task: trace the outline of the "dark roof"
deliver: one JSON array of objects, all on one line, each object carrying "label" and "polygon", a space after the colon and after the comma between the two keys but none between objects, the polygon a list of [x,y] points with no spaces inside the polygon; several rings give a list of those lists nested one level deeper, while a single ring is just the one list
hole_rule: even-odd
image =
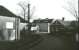
[{"label": "dark roof", "polygon": [[3,6],[0,5],[0,16],[4,16],[11,17],[15,17],[15,18],[19,17],[21,22],[26,23],[24,22],[28,22],[26,21],[21,17],[14,14],[9,10]]},{"label": "dark roof", "polygon": [[5,16],[12,17],[16,17],[16,15],[14,14],[6,8],[5,7],[0,5],[0,16]]},{"label": "dark roof", "polygon": [[52,23],[51,24],[51,25],[58,24],[59,23],[65,27],[69,27],[70,26],[72,21],[66,21],[60,20],[56,20]]},{"label": "dark roof", "polygon": [[53,19],[36,19],[38,20],[34,20],[33,23],[51,23]]},{"label": "dark roof", "polygon": [[24,23],[28,23],[28,21],[23,19],[22,17],[18,17],[20,18],[20,22]]}]

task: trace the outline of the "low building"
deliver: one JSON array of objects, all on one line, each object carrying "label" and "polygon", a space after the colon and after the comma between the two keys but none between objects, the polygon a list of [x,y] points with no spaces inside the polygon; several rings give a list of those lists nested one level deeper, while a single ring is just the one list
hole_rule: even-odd
[{"label": "low building", "polygon": [[9,10],[3,6],[0,5],[0,40],[5,40],[3,41],[8,40],[6,41],[11,40],[15,40],[16,38],[16,40],[20,39],[20,23],[22,22],[23,24],[24,20],[22,18],[16,15]]},{"label": "low building", "polygon": [[63,33],[61,34],[70,33],[69,29],[71,28],[70,23],[71,25],[71,21],[58,20],[55,20],[51,25],[51,29],[50,29],[52,34],[58,34]]},{"label": "low building", "polygon": [[38,27],[37,33],[38,32],[39,33],[50,33],[50,25],[53,20],[54,19],[36,19],[38,20],[34,20],[33,23],[34,24]]}]

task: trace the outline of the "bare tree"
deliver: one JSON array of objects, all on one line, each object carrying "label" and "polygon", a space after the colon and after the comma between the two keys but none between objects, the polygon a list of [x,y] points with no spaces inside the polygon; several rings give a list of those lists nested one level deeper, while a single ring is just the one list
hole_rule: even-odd
[{"label": "bare tree", "polygon": [[75,3],[75,0],[71,0],[73,1],[67,1],[65,6],[62,7],[67,10],[69,12],[75,17],[76,17],[77,21],[78,19],[78,9],[76,8],[77,4],[76,6],[77,3]]},{"label": "bare tree", "polygon": [[[68,12],[70,12],[74,17],[76,17],[76,24],[74,23],[77,26],[74,28],[76,30],[76,33],[75,34],[78,35],[76,36],[76,40],[79,41],[79,37],[78,36],[79,36],[79,12],[78,12],[79,10],[78,10],[78,4],[79,4],[79,1],[76,0],[72,0],[72,1],[67,1],[68,6],[63,6],[64,9],[66,9]],[[75,4],[75,1],[77,1]],[[77,9],[76,6],[77,6]],[[76,4],[77,4],[77,5]],[[71,24],[72,25],[72,24]],[[77,25],[76,24],[77,24]]]},{"label": "bare tree", "polygon": [[25,18],[23,19],[28,21],[28,31],[32,30],[31,29],[30,19],[31,19],[34,13],[35,9],[35,8],[34,6],[31,10],[30,4],[25,2],[19,2],[19,4],[18,4],[21,8],[22,10],[21,15]]},{"label": "bare tree", "polygon": [[28,7],[26,6],[28,6],[26,2],[19,2],[18,4],[21,8],[21,14],[20,14],[24,19],[25,21],[27,16],[27,11]]},{"label": "bare tree", "polygon": [[78,26],[79,28],[78,24],[79,26],[79,21],[78,8],[78,2],[74,2],[78,0],[71,0],[73,1],[68,1],[65,3],[67,4],[62,7],[69,12],[76,18],[77,22],[77,29],[78,27],[77,31],[79,29]]}]

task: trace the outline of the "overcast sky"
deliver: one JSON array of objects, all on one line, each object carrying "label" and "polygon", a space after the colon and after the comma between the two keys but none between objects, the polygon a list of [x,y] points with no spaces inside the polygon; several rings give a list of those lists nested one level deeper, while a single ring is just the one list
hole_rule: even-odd
[{"label": "overcast sky", "polygon": [[0,0],[0,5],[3,5],[4,6],[14,13],[18,15],[20,13],[20,9],[19,8],[18,3],[22,1],[26,1],[28,4],[28,1],[31,5],[31,9],[32,7],[36,7],[35,8],[33,16],[33,19],[40,18],[48,18],[61,19],[63,17],[65,17],[65,20],[75,20],[76,18],[69,12],[65,9],[64,10],[63,6],[68,6],[67,1],[74,3],[73,5],[75,5],[77,11],[77,1],[79,0],[28,0],[30,1],[26,0]]}]

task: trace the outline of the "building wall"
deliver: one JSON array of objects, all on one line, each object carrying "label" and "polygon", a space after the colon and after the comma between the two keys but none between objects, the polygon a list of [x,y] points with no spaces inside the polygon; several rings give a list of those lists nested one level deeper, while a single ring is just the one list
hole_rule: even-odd
[{"label": "building wall", "polygon": [[[15,18],[3,16],[0,16],[0,35],[1,33],[0,37],[1,40],[9,40],[10,38],[9,39],[10,36],[8,35],[11,35],[13,31],[14,29],[15,31]],[[13,25],[13,29],[10,29],[6,28],[6,22],[12,22],[14,26]],[[2,31],[3,32],[1,32],[1,31]],[[9,32],[10,32],[10,33],[9,34]],[[13,32],[13,34],[14,34],[14,33]],[[2,38],[2,36],[3,36],[3,37]]]},{"label": "building wall", "polygon": [[8,17],[2,16],[0,16],[0,29],[5,29],[6,28],[5,24],[6,26],[6,22],[13,22],[14,23],[15,22],[15,18]]},{"label": "building wall", "polygon": [[47,33],[49,32],[48,27],[49,29],[48,24],[49,23],[37,23],[37,24],[39,27],[39,32],[44,33],[44,32]]},{"label": "building wall", "polygon": [[66,32],[65,31],[65,27],[62,25],[64,24],[62,24],[57,21],[56,21],[53,23],[52,24],[50,29],[52,30],[50,30],[52,34],[57,34]]}]

